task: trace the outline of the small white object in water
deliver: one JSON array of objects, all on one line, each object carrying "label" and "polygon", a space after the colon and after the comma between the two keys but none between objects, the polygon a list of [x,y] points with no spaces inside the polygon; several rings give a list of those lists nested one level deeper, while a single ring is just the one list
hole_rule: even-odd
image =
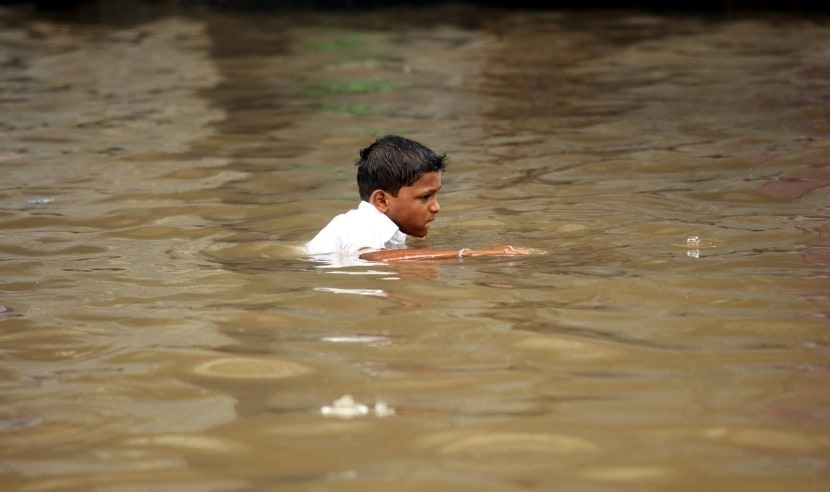
[{"label": "small white object in water", "polygon": [[369,410],[368,406],[355,402],[351,395],[346,395],[333,402],[332,406],[323,406],[321,409],[321,413],[325,416],[330,416],[344,418],[351,418],[359,416],[364,416],[368,414]]},{"label": "small white object in water", "polygon": [[699,236],[693,235],[694,236],[689,236],[686,240],[686,246],[691,248],[700,246],[700,240]]},{"label": "small white object in water", "polygon": [[34,197],[27,200],[27,204],[32,205],[43,205],[48,204],[53,202],[54,200],[53,198],[45,197]]},{"label": "small white object in water", "polygon": [[375,404],[374,408],[374,412],[376,416],[381,418],[386,417],[390,417],[395,415],[395,411],[394,408],[390,407],[384,401],[380,401]]},{"label": "small white object in water", "polygon": [[379,336],[355,335],[357,336],[346,336],[324,337],[320,340],[327,342],[334,343],[362,343],[375,346],[380,345],[389,345],[391,340],[387,337]]},{"label": "small white object in water", "polygon": [[701,243],[699,236],[693,235],[686,238],[686,247],[690,249],[686,253],[688,257],[695,258],[700,258],[700,250],[698,249]]},{"label": "small white object in water", "polygon": [[384,290],[378,289],[349,289],[337,288],[319,287],[315,287],[313,290],[321,292],[327,292],[337,294],[352,294],[368,296],[387,297],[389,296]]},{"label": "small white object in water", "polygon": [[[346,395],[334,401],[331,406],[326,405],[321,408],[322,415],[330,417],[335,417],[348,419],[356,417],[367,416],[370,412],[370,407],[355,401],[351,395]],[[373,408],[375,416],[380,417],[387,417],[395,415],[395,411],[384,402],[377,402]]]}]

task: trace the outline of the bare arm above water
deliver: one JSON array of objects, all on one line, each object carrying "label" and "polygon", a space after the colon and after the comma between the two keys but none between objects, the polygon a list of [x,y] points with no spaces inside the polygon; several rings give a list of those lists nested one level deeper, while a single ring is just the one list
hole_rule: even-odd
[{"label": "bare arm above water", "polygon": [[526,255],[530,253],[527,249],[514,247],[509,245],[503,245],[485,249],[471,249],[463,248],[459,250],[419,249],[404,249],[382,250],[369,251],[360,255],[360,258],[372,261],[407,261],[424,260],[447,259],[460,259],[479,256],[503,256]]}]

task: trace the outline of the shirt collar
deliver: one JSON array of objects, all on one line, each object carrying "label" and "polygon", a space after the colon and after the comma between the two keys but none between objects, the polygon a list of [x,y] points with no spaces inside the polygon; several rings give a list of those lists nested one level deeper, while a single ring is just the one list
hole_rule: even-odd
[{"label": "shirt collar", "polygon": [[406,239],[406,235],[400,231],[397,225],[387,216],[381,212],[373,205],[366,201],[361,201],[358,207],[359,212],[367,214],[368,219],[372,221],[374,226],[381,232],[385,242],[390,243],[390,246],[400,246],[404,244]]}]

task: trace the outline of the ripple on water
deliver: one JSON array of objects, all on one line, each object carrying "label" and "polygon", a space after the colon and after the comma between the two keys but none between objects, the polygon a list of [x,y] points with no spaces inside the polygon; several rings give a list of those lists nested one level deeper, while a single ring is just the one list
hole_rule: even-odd
[{"label": "ripple on water", "polygon": [[214,378],[259,380],[264,379],[277,379],[290,378],[308,374],[314,371],[309,367],[299,363],[277,359],[273,359],[246,357],[226,357],[209,360],[196,366],[191,370],[196,375]]},{"label": "ripple on water", "polygon": [[781,429],[774,429],[755,427],[743,427],[739,428],[716,428],[708,429],[702,433],[706,438],[723,441],[739,446],[749,448],[762,448],[804,453],[817,452],[830,452],[830,437]]},{"label": "ripple on water", "polygon": [[551,463],[565,459],[569,460],[587,455],[592,455],[600,450],[596,444],[586,439],[559,434],[530,432],[453,430],[431,434],[417,440],[420,446],[437,450],[440,454],[452,456],[463,461],[492,463],[493,459],[509,468],[520,467],[547,466]]},{"label": "ripple on water", "polygon": [[308,438],[324,436],[328,437],[336,435],[355,435],[362,432],[365,432],[372,428],[371,424],[365,421],[353,420],[330,420],[329,419],[311,422],[302,422],[282,421],[277,425],[272,426],[265,429],[264,433],[268,435],[275,435],[283,437],[293,437]]},{"label": "ripple on water", "polygon": [[665,479],[671,477],[673,473],[671,469],[663,467],[649,466],[618,466],[593,469],[587,471],[582,474],[586,479],[605,482],[638,483],[645,481],[651,481]]},{"label": "ripple on water", "polygon": [[595,341],[582,340],[561,336],[547,335],[549,336],[533,336],[525,338],[515,343],[514,347],[524,350],[538,351],[555,356],[560,360],[575,361],[582,361],[586,362],[619,358],[622,354],[621,350],[608,344]]},{"label": "ripple on water", "polygon": [[245,446],[230,440],[201,435],[183,434],[166,434],[157,436],[134,438],[128,440],[128,444],[139,446],[147,446],[152,445],[203,452],[214,453],[238,453],[246,450]]}]

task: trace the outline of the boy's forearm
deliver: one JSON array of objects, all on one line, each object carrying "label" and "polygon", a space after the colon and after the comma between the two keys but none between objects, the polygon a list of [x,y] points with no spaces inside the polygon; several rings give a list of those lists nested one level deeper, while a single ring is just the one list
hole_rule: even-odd
[{"label": "boy's forearm", "polygon": [[376,250],[361,254],[360,258],[372,261],[409,261],[426,260],[449,259],[462,259],[467,257],[484,256],[519,255],[529,254],[528,250],[521,248],[516,248],[508,245],[504,245],[491,248],[475,250],[476,249],[462,248],[457,250],[427,249],[408,249]]},{"label": "boy's forearm", "polygon": [[359,258],[372,261],[407,261],[422,260],[445,259],[451,259],[458,258],[458,250],[419,249],[418,249],[393,249],[389,250],[376,250],[361,254]]}]

